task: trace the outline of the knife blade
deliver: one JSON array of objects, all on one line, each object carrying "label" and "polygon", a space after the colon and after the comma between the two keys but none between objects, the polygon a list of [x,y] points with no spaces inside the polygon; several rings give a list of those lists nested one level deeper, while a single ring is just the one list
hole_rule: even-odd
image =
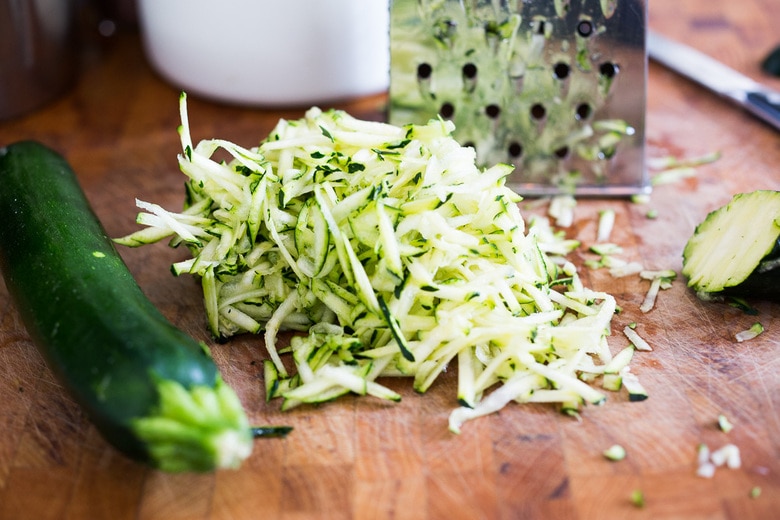
[{"label": "knife blade", "polygon": [[655,61],[705,87],[742,107],[752,114],[780,131],[780,93],[748,77],[705,54],[688,46],[667,38],[648,29],[646,45],[649,57]]}]

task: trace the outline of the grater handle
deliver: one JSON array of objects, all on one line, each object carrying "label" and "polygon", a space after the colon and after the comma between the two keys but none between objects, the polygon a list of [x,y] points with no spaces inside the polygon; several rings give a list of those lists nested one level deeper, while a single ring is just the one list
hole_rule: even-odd
[{"label": "grater handle", "polygon": [[649,56],[660,63],[734,102],[780,131],[780,94],[764,86],[750,78],[691,47],[669,39],[651,30],[647,32],[647,50]]},{"label": "grater handle", "polygon": [[767,123],[780,130],[780,95],[775,93],[755,92],[748,92],[743,104],[747,110]]}]

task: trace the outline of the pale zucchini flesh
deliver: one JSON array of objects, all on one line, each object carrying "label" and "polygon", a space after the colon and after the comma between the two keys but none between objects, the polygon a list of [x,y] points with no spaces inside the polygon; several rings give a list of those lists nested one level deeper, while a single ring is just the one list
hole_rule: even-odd
[{"label": "pale zucchini flesh", "polygon": [[[194,258],[175,264],[174,273],[200,276],[204,284],[208,321],[214,334],[225,338],[242,333],[264,333],[268,358],[264,370],[267,398],[282,398],[282,410],[329,400],[350,393],[397,401],[401,396],[380,382],[383,377],[410,377],[417,392],[426,392],[451,365],[460,366],[450,429],[457,432],[463,421],[497,411],[510,402],[556,403],[569,414],[584,404],[602,404],[606,395],[594,380],[602,377],[605,365],[612,359],[606,341],[617,306],[613,296],[585,288],[572,265],[561,260],[571,247],[543,221],[525,223],[517,203],[522,199],[504,184],[511,167],[477,168],[473,149],[460,146],[452,137],[453,123],[440,120],[404,127],[358,120],[341,111],[310,109],[301,120],[283,121],[255,148],[247,149],[215,139],[193,144],[186,126],[186,105],[182,97],[182,152],[178,164],[189,180],[187,204],[183,212],[164,211],[156,220],[145,216],[139,220],[157,231],[144,229],[118,242],[134,246],[168,236],[190,248]],[[284,330],[302,332],[283,347],[277,336]],[[210,156],[220,147],[233,158],[219,163]],[[291,356],[290,372],[281,357]]]}]

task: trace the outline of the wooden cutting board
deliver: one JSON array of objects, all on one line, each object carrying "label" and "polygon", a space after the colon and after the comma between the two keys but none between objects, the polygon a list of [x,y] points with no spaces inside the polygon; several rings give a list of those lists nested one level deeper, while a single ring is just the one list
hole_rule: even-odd
[{"label": "wooden cutting board", "polygon": [[[770,519],[780,514],[780,305],[754,301],[758,314],[753,317],[727,305],[699,302],[680,279],[660,294],[656,307],[646,315],[638,310],[649,284],[636,277],[614,280],[606,272],[581,269],[587,286],[614,294],[623,310],[613,321],[612,351],[629,344],[620,331],[633,320],[655,350],[637,354],[632,365],[650,393],[650,399],[634,404],[622,393],[611,395],[606,406],[585,408],[578,421],[543,405],[514,405],[492,416],[466,424],[460,436],[447,431],[447,415],[455,405],[455,371],[447,372],[425,396],[414,393],[407,379],[386,381],[404,397],[398,404],[351,396],[329,404],[281,413],[276,402],[265,403],[260,366],[265,355],[260,337],[243,337],[215,346],[205,331],[198,284],[190,278],[173,278],[167,267],[185,254],[160,244],[121,252],[144,290],[171,320],[191,334],[210,343],[226,380],[237,389],[254,423],[292,425],[295,431],[284,440],[261,440],[243,469],[204,475],[168,475],[136,465],[109,448],[61,389],[33,348],[1,283],[0,297],[0,519],[340,519],[699,518]],[[176,168],[178,92],[148,70],[137,35],[129,31],[106,41],[93,41],[81,82],[67,97],[27,117],[0,123],[0,145],[22,138],[37,138],[60,150],[74,166],[93,205],[113,237],[135,230],[135,196],[174,208],[181,204],[183,178]],[[648,156],[696,157],[720,151],[721,159],[696,169],[695,177],[656,188],[647,205],[598,198],[578,201],[575,223],[565,232],[587,246],[595,240],[598,210],[610,207],[618,214],[612,240],[625,247],[624,257],[654,269],[681,269],[681,249],[698,221],[737,192],[761,188],[780,189],[780,138],[776,132],[670,72],[651,65],[649,77]],[[650,22],[656,29],[699,46],[754,77],[760,77],[757,61],[775,42],[776,29],[767,15],[771,0],[749,0],[712,9],[706,0],[653,0]],[[190,117],[194,139],[221,137],[249,146],[265,135],[280,117],[300,118],[301,110],[269,111],[239,109],[190,98]],[[715,448],[733,442],[743,455],[741,469],[719,469],[711,480],[696,476],[696,449],[701,442]],[[360,118],[382,119],[384,96],[339,105]],[[733,335],[758,319],[767,331],[755,340],[738,344]],[[607,462],[601,452],[617,442],[629,453],[623,462]],[[718,414],[725,414],[735,426],[727,435],[716,427]],[[632,491],[642,490],[647,504],[639,509],[630,502]],[[762,491],[756,499],[749,495],[756,486]],[[572,257],[581,264],[585,253]]]}]

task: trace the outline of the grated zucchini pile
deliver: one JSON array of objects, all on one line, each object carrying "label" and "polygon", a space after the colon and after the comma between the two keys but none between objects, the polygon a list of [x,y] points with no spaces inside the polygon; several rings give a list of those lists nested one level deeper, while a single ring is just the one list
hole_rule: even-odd
[{"label": "grated zucchini pile", "polygon": [[[282,121],[258,147],[249,150],[217,138],[193,144],[188,129],[186,97],[182,94],[179,167],[187,177],[185,209],[177,213],[141,200],[137,222],[147,227],[116,241],[132,247],[171,237],[171,245],[187,245],[193,257],[172,266],[175,275],[190,274],[201,278],[208,322],[213,336],[224,338],[243,333],[264,334],[266,350],[265,382],[268,398],[280,397],[285,410],[307,403],[328,401],[349,392],[398,401],[400,395],[380,383],[383,376],[412,377],[415,391],[425,392],[449,366],[457,366],[457,402],[448,422],[450,430],[458,433],[464,421],[499,410],[511,401],[556,403],[572,414],[584,403],[601,404],[606,398],[598,382],[609,366],[610,389],[615,389],[614,377],[629,367],[612,356],[606,342],[617,303],[611,295],[584,287],[574,266],[562,256],[578,244],[563,239],[544,224],[526,226],[517,204],[520,199],[504,182],[511,168],[502,164],[480,171],[472,148],[461,147],[451,136],[453,123],[440,120],[402,127],[359,120],[342,111],[311,108],[301,120]],[[277,343],[277,334],[284,330],[299,331],[283,349]],[[229,154],[231,160],[218,162],[213,157],[219,148]]]}]

